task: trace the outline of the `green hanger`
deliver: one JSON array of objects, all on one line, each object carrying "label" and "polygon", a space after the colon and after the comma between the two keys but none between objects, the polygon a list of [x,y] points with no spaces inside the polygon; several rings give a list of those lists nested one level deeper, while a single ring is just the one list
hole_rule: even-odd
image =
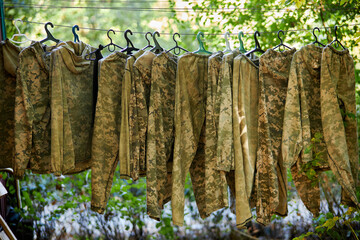
[{"label": "green hanger", "polygon": [[242,53],[246,53],[246,51],[243,45],[243,42],[241,36],[244,37],[244,34],[241,30],[238,35],[238,40],[239,38],[240,44],[239,51]]},{"label": "green hanger", "polygon": [[201,38],[202,36],[204,39],[204,34],[203,32],[199,32],[196,37],[196,38],[198,41],[199,45],[199,49],[196,51],[192,53],[205,54],[212,54],[212,52],[210,52],[205,49],[202,41]]}]

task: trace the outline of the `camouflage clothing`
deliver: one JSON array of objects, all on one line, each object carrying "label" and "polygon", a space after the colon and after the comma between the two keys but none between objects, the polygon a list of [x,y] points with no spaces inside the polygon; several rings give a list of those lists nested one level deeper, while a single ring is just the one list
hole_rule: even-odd
[{"label": "camouflage clothing", "polygon": [[84,56],[95,49],[82,42],[76,43],[72,42],[67,42],[56,49],[51,53],[50,80],[51,86],[51,161],[54,166],[56,175],[76,173],[90,168],[91,152],[91,143],[93,128],[93,62],[84,59]]},{"label": "camouflage clothing", "polygon": [[94,132],[92,142],[92,164],[91,168],[92,180],[92,192],[91,209],[99,213],[103,213],[105,209],[110,194],[114,173],[119,160],[119,144],[121,113],[121,93],[127,55],[120,52],[115,52],[104,58],[99,61],[98,96],[96,108],[94,127]]},{"label": "camouflage clothing", "polygon": [[22,48],[15,45],[7,39],[5,41],[0,43],[0,147],[0,168],[12,168],[13,161],[14,157],[15,143],[14,128],[15,121],[14,120],[15,98],[16,78],[16,69],[18,68],[19,60],[19,54]]},{"label": "camouflage clothing", "polygon": [[237,227],[242,228],[252,217],[250,203],[250,199],[253,187],[256,155],[258,140],[258,112],[259,90],[259,71],[257,66],[248,58],[244,55],[239,55],[234,59],[233,74],[233,88],[232,92],[233,100],[233,131],[235,151],[234,157],[235,167],[235,187],[236,209],[236,219]]},{"label": "camouflage clothing", "polygon": [[125,68],[125,72],[124,79],[122,86],[121,103],[121,121],[119,143],[120,173],[121,177],[126,179],[130,177],[130,163],[131,153],[130,149],[129,116],[129,109],[130,95],[132,83],[132,80],[134,72],[133,65],[137,57],[141,56],[144,52],[143,50],[139,50],[139,51],[133,54],[132,56],[128,57]]},{"label": "camouflage clothing", "polygon": [[347,49],[338,52],[334,47],[327,45],[322,52],[320,93],[321,99],[321,113],[324,135],[329,157],[329,164],[337,179],[342,187],[342,203],[348,205],[353,205],[360,206],[356,196],[356,189],[358,177],[359,162],[358,161],[358,142],[356,114],[355,83],[354,62]]},{"label": "camouflage clothing", "polygon": [[175,102],[175,87],[176,79],[177,57],[170,53],[163,52],[153,59],[151,75],[151,85],[148,120],[146,160],[147,206],[147,214],[153,219],[160,220],[162,206],[171,199],[171,177],[174,140],[174,124]]},{"label": "camouflage clothing", "polygon": [[130,176],[135,181],[141,176],[146,176],[146,140],[148,117],[149,100],[151,83],[151,70],[153,58],[156,56],[153,52],[147,51],[135,60],[133,66],[134,72],[131,84],[129,107],[129,122],[130,150],[131,154],[130,159]]},{"label": "camouflage clothing", "polygon": [[[321,119],[320,96],[320,77],[322,48],[318,47],[313,44],[310,44],[303,47],[294,54],[291,66],[285,107],[284,116],[282,144],[282,154],[285,167],[290,168],[297,191],[306,207],[316,216],[320,213],[320,191],[318,181],[318,174],[309,179],[306,174],[307,169],[304,168],[304,164],[309,163],[313,160],[313,149],[311,149],[311,140],[317,133],[323,135]],[[316,171],[324,170],[328,170],[326,146],[324,140],[316,144],[316,152],[323,152],[322,157],[324,161],[317,162],[318,166],[314,166]]]},{"label": "camouflage clothing", "polygon": [[[15,98],[15,159],[13,163],[14,175],[17,178],[21,178],[27,168],[31,169],[34,173],[51,173],[57,170],[51,160],[50,142],[51,138],[50,109],[50,89],[49,74],[50,56],[51,50],[57,47],[47,47],[39,42],[35,42],[23,50],[19,55],[19,67],[17,71]],[[60,42],[58,46],[64,43]]]},{"label": "camouflage clothing", "polygon": [[204,149],[205,143],[205,126],[204,126],[206,110],[206,89],[208,78],[208,62],[209,56],[190,53],[186,53],[179,58],[176,79],[175,102],[175,134],[174,153],[172,191],[172,198],[171,203],[172,207],[173,223],[182,227],[184,219],[184,204],[185,200],[184,195],[186,175],[190,169],[191,178],[197,205],[202,218],[207,217],[205,206],[205,153]]},{"label": "camouflage clothing", "polygon": [[269,224],[271,217],[274,213],[283,216],[287,215],[287,173],[282,160],[281,147],[283,119],[290,67],[293,54],[297,50],[293,49],[280,52],[270,49],[265,52],[260,58],[259,73],[259,84],[260,92],[258,129],[259,133],[258,137],[259,141],[257,155],[255,183],[256,195],[256,200],[257,222],[264,224]]},{"label": "camouflage clothing", "polygon": [[206,100],[205,133],[206,138],[205,151],[205,176],[204,180],[205,208],[206,216],[217,210],[228,206],[228,199],[226,179],[223,171],[216,170],[217,160],[217,136],[219,120],[220,103],[217,98],[218,83],[223,54],[222,52],[218,52],[209,57],[208,64],[208,77],[206,89]]}]

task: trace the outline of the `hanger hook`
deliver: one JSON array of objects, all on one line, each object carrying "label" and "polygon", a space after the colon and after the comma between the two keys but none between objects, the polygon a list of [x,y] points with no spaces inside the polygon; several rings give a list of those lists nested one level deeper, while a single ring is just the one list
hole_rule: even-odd
[{"label": "hanger hook", "polygon": [[19,34],[21,34],[21,33],[18,26],[17,25],[18,22],[22,22],[20,23],[23,24],[23,21],[20,19],[18,18],[14,20],[13,23]]},{"label": "hanger hook", "polygon": [[197,35],[196,38],[198,41],[200,49],[204,49],[204,46],[202,41],[201,38],[204,38],[204,33],[200,31]]},{"label": "hanger hook", "polygon": [[160,37],[160,33],[157,31],[155,31],[152,36],[154,42],[156,47],[160,47],[160,46],[156,38],[156,36]]},{"label": "hanger hook", "polygon": [[47,22],[46,24],[45,22],[45,27],[44,27],[46,32],[48,36],[51,36],[51,34],[49,30],[48,29],[49,24],[53,29],[54,27],[53,23],[49,22]]},{"label": "hanger hook", "polygon": [[179,33],[174,33],[173,35],[173,39],[176,45],[177,48],[178,45],[178,43],[175,39],[176,34],[179,38],[180,40],[181,37]]},{"label": "hanger hook", "polygon": [[112,39],[109,35],[110,32],[113,32],[115,35],[115,31],[113,29],[109,29],[107,32],[107,36],[110,40],[110,44],[113,44]]},{"label": "hanger hook", "polygon": [[258,48],[256,47],[260,48],[260,46],[259,42],[257,38],[258,37],[260,36],[260,32],[259,31],[255,31],[254,36],[255,44],[255,48]]},{"label": "hanger hook", "polygon": [[78,41],[79,43],[80,41],[78,35],[77,33],[76,35],[76,30],[79,31],[80,30],[78,25],[74,25],[72,28],[72,32],[74,36],[74,42]]},{"label": "hanger hook", "polygon": [[126,39],[127,43],[127,47],[129,47],[129,45],[134,48],[133,44],[129,38],[128,37],[128,33],[130,33],[130,35],[133,35],[132,31],[129,29],[127,29],[124,33],[124,38]]},{"label": "hanger hook", "polygon": [[230,44],[228,38],[232,37],[231,36],[229,32],[227,31],[224,35],[226,45],[226,49],[231,51]]},{"label": "hanger hook", "polygon": [[315,29],[316,31],[317,29],[320,34],[320,30],[319,27],[314,27],[313,31],[313,35],[315,39],[315,42],[318,42],[318,39],[315,33]]},{"label": "hanger hook", "polygon": [[280,34],[281,32],[284,37],[285,34],[283,30],[279,30],[277,34],[279,41],[280,39],[280,44],[283,44],[283,41],[281,37],[280,38]]},{"label": "hanger hook", "polygon": [[145,39],[147,40],[149,46],[150,45],[151,45],[150,41],[147,37],[147,36],[149,33],[151,37],[152,35],[152,33],[151,32],[147,32],[145,35]]}]

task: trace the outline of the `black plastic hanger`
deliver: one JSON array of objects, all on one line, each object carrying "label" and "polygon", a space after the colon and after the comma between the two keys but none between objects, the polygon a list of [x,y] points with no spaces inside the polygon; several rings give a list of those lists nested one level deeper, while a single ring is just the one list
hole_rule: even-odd
[{"label": "black plastic hanger", "polygon": [[147,32],[145,35],[145,39],[146,39],[148,43],[149,44],[142,49],[143,50],[145,50],[150,47],[153,48],[153,47],[150,42],[150,41],[147,37],[147,36],[149,33],[151,37],[152,35],[152,33],[151,32]]},{"label": "black plastic hanger", "polygon": [[127,43],[126,49],[125,47],[121,52],[126,52],[127,55],[132,55],[132,52],[135,51],[139,50],[139,49],[134,47],[133,43],[131,41],[128,37],[128,33],[132,34],[131,30],[127,29],[124,33],[124,38],[126,39]]},{"label": "black plastic hanger", "polygon": [[155,36],[156,36],[160,37],[160,33],[157,31],[155,31],[152,35],[153,41],[155,45],[155,47],[154,47],[149,51],[155,52],[153,53],[158,54],[162,52],[163,51],[165,50],[159,45],[159,44]]},{"label": "black plastic hanger", "polygon": [[[189,51],[179,46],[177,41],[175,39],[176,34],[180,39],[180,34],[178,33],[174,33],[173,35],[173,39],[176,45],[172,48],[165,52],[167,53],[173,50],[174,50],[174,54],[179,55],[181,51],[179,50],[182,50],[186,52],[190,52]],[[178,52],[175,51],[178,50]]]},{"label": "black plastic hanger", "polygon": [[254,37],[255,43],[255,47],[254,49],[249,51],[244,54],[247,56],[248,56],[253,53],[257,52],[264,53],[264,50],[262,50],[257,38],[259,35],[260,37],[260,32],[256,31],[255,30]]},{"label": "black plastic hanger", "polygon": [[338,44],[345,50],[346,49],[341,43],[338,39],[337,36],[337,30],[338,26],[336,24],[334,27],[335,40],[334,40],[328,45],[332,45],[334,43]]},{"label": "black plastic hanger", "polygon": [[[105,48],[107,47],[110,52],[114,52],[116,47],[121,48],[119,49],[123,49],[122,47],[118,45],[113,43],[112,39],[109,35],[110,32],[113,32],[115,35],[115,31],[113,29],[109,29],[107,32],[107,37],[108,37],[110,41],[111,42],[103,47]],[[110,48],[110,46],[113,46],[114,47],[112,51]]]},{"label": "black plastic hanger", "polygon": [[316,26],[313,30],[313,35],[315,39],[315,41],[311,44],[316,44],[316,43],[323,47],[325,47],[325,45],[318,41],[318,39],[316,35],[315,34],[315,30],[319,30],[318,31],[320,34],[320,29],[317,27]]},{"label": "black plastic hanger", "polygon": [[48,25],[50,25],[53,29],[54,25],[50,22],[46,22],[44,27],[47,34],[47,37],[39,42],[42,43],[43,43],[50,40],[56,42],[54,43],[59,43],[60,40],[53,37],[53,36],[48,29]]},{"label": "black plastic hanger", "polygon": [[277,34],[279,41],[280,39],[280,44],[274,47],[273,50],[277,49],[278,47],[280,52],[281,52],[280,47],[283,46],[289,49],[290,49],[292,48],[288,46],[284,44],[283,45],[283,40],[281,39],[280,34],[281,32],[284,36],[285,34],[283,30],[279,30]]},{"label": "black plastic hanger", "polygon": [[79,31],[79,26],[78,25],[74,25],[72,28],[72,32],[74,36],[74,42],[77,43],[75,42],[80,42],[79,37],[76,33],[76,30]]}]

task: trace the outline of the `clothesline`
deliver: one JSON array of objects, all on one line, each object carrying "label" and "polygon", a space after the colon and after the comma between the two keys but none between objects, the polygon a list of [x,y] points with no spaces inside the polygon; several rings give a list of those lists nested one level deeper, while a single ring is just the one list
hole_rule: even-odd
[{"label": "clothesline", "polygon": [[[297,8],[242,8],[234,6],[235,7],[219,8],[182,8],[176,7],[172,8],[154,7],[111,7],[102,6],[104,7],[92,6],[67,6],[36,4],[25,4],[9,3],[5,3],[4,6],[9,6],[17,8],[49,8],[72,9],[77,9],[100,10],[102,9],[107,10],[115,10],[138,11],[158,11],[165,12],[163,11],[172,12],[176,11],[180,12],[199,11],[203,12],[216,10],[219,11],[246,11],[269,12],[287,12],[297,10]],[[357,9],[355,8],[330,8],[325,11],[336,11],[340,10],[343,11],[347,11]],[[302,9],[323,9],[320,7],[304,8]]]},{"label": "clothesline", "polygon": [[[106,31],[106,33],[109,29],[98,28],[82,27],[80,25],[80,30],[82,29],[94,31]],[[284,30],[284,32],[300,32],[311,31],[314,29],[291,29],[287,30]],[[74,27],[69,25],[54,24],[53,23],[54,27],[70,28]],[[42,22],[39,22],[24,20],[21,21],[32,24],[39,24],[43,25],[46,23]],[[204,32],[206,35],[211,36],[221,36],[225,34],[223,33],[208,33]],[[196,33],[179,33],[180,35],[191,36],[196,36]],[[260,32],[260,34],[267,34],[276,33],[279,31],[263,31],[265,32]],[[357,24],[351,24],[339,26],[337,27],[341,27],[354,26],[360,25],[360,23],[355,23]],[[132,31],[133,34],[146,34],[146,32]],[[161,35],[173,35],[173,33],[165,32],[160,32]],[[112,29],[116,32],[123,33],[126,31]],[[254,34],[254,32],[244,32],[244,34],[250,35]],[[333,27],[318,27],[321,29],[330,29]],[[230,33],[230,35],[236,36],[239,34],[237,33]],[[8,18],[4,18],[7,20],[12,21],[16,19]]]}]

